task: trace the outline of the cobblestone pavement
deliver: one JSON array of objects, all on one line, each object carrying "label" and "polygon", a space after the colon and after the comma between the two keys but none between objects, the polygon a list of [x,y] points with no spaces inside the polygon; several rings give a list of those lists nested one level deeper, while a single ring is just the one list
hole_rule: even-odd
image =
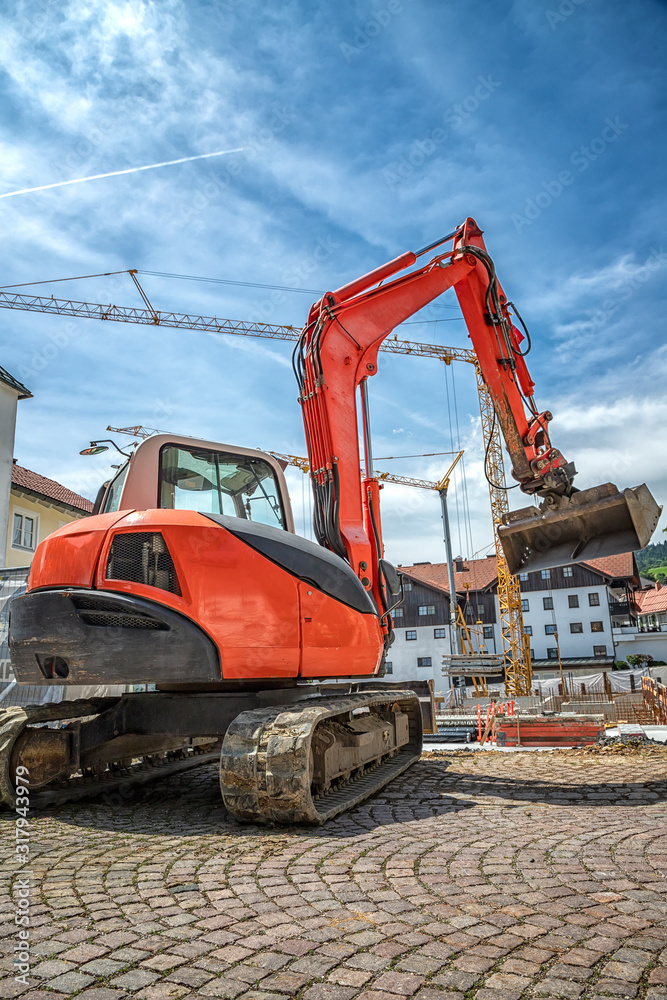
[{"label": "cobblestone pavement", "polygon": [[430,754],[368,803],[321,829],[269,829],[233,824],[220,803],[216,769],[208,764],[121,797],[53,809],[32,815],[31,976],[28,987],[16,982],[11,957],[16,937],[11,879],[14,868],[14,816],[4,813],[0,824],[3,867],[2,928],[5,948],[0,996],[39,1000],[79,995],[88,1000],[226,998],[249,1000],[401,1000],[517,1000],[521,997],[667,999],[667,749],[653,748],[624,752],[561,751],[516,754],[451,752]]}]

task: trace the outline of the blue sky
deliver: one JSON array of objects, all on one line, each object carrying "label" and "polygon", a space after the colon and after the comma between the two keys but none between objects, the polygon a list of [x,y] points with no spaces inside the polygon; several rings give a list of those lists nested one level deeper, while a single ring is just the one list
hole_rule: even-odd
[{"label": "blue sky", "polygon": [[[472,215],[482,227],[501,280],[530,327],[534,346],[529,361],[539,405],[553,411],[552,441],[578,465],[580,487],[611,479],[623,487],[646,481],[660,502],[667,500],[665,448],[667,361],[664,320],[666,260],[664,175],[667,5],[657,0],[449,0],[261,4],[258,0],[38,1],[0,5],[1,125],[0,193],[219,150],[243,148],[241,153],[1,199],[5,285],[133,268],[289,287],[283,294],[245,286],[142,276],[143,285],[156,308],[301,326],[314,295],[298,290],[335,288],[407,249],[419,249]],[[91,497],[108,473],[110,455],[85,460],[77,452],[107,426],[140,423],[215,440],[305,454],[288,344],[2,310],[2,364],[29,386],[35,398],[20,404],[16,444],[17,461]],[[465,480],[458,474],[451,495],[455,547],[467,556],[488,546],[492,538],[473,371],[420,359],[381,355],[380,372],[370,385],[375,452],[378,457],[466,449]],[[387,557],[405,563],[443,558],[436,495],[389,486],[382,492]],[[448,294],[397,335],[441,344],[466,345],[466,333],[453,296]],[[43,293],[89,301],[142,306],[128,275],[44,285]],[[433,480],[442,474],[446,456],[376,463],[390,471]],[[305,524],[301,473],[289,472],[299,531]]]}]

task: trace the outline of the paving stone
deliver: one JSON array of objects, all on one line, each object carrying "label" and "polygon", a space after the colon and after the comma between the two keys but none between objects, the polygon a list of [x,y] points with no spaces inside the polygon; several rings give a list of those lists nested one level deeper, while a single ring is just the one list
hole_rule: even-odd
[{"label": "paving stone", "polygon": [[[537,987],[537,993],[542,996],[568,998],[578,998],[585,989],[585,984],[578,982],[572,982],[567,980],[546,978]],[[599,983],[595,986],[599,989]]]},{"label": "paving stone", "polygon": [[455,992],[447,992],[429,987],[424,987],[413,996],[413,1000],[463,1000],[463,994]]},{"label": "paving stone", "polygon": [[85,998],[85,1000],[123,1000],[127,995],[124,991],[103,987],[94,987],[83,991],[79,996]]},{"label": "paving stone", "polygon": [[74,962],[89,961],[99,957],[110,951],[110,947],[101,945],[88,943],[82,943],[61,953],[60,958],[67,961]]},{"label": "paving stone", "polygon": [[517,990],[521,992],[531,984],[531,978],[510,972],[500,971],[491,975],[486,979],[484,984],[486,988],[497,990]]},{"label": "paving stone", "polygon": [[77,968],[74,963],[62,961],[57,959],[53,959],[38,963],[31,971],[33,975],[40,979],[49,979]]},{"label": "paving stone", "polygon": [[85,1000],[122,1000],[128,995],[123,991],[102,987],[94,987],[83,991],[79,996],[85,998]]},{"label": "paving stone", "polygon": [[[207,765],[136,790],[113,810],[112,828],[106,803],[92,800],[84,808],[73,802],[33,818],[35,844],[48,843],[48,853],[37,855],[31,981],[26,988],[12,982],[10,958],[0,961],[0,995],[53,1000],[79,993],[91,1000],[189,1000],[195,998],[334,1000],[403,998],[458,1000],[467,992],[477,1000],[517,1000],[521,996],[577,1000],[595,970],[597,977],[586,997],[633,998],[649,961],[647,1000],[667,1000],[667,887],[663,879],[667,857],[659,837],[667,794],[667,749],[659,747],[639,754],[558,750],[532,754],[433,752],[372,799],[320,830],[237,828],[220,803],[217,767]],[[0,938],[15,933],[0,898]],[[0,862],[11,864],[11,855],[0,841]]]},{"label": "paving stone", "polygon": [[464,992],[468,991],[480,977],[468,973],[456,971],[446,971],[433,977],[432,982],[447,989]]},{"label": "paving stone", "polygon": [[387,968],[390,963],[390,959],[375,955],[371,953],[361,953],[348,959],[345,963],[346,966],[377,972]]},{"label": "paving stone", "polygon": [[304,1000],[350,1000],[358,995],[356,988],[326,983],[314,985],[304,992]]},{"label": "paving stone", "polygon": [[404,973],[391,971],[382,974],[374,983],[374,988],[402,996],[410,996],[414,994],[423,983],[424,977],[419,975],[408,973]]},{"label": "paving stone", "polygon": [[148,959],[144,960],[141,964],[142,967],[159,972],[171,969],[188,961],[187,957],[180,955],[168,953],[162,953],[155,955]]},{"label": "paving stone", "polygon": [[167,1000],[180,1000],[191,992],[188,987],[175,984],[170,982],[162,981],[146,987],[133,994],[134,1000]]},{"label": "paving stone", "polygon": [[600,978],[595,984],[595,990],[601,993],[611,994],[621,997],[635,997],[637,993],[637,986],[631,983],[615,980]]},{"label": "paving stone", "polygon": [[159,978],[157,974],[144,969],[137,968],[129,971],[111,980],[110,985],[126,989],[136,990],[149,985]]},{"label": "paving stone", "polygon": [[211,996],[220,997],[224,1000],[232,1000],[242,994],[247,998],[250,994],[247,989],[247,984],[234,980],[222,977],[211,980],[198,989],[198,994],[202,996]]},{"label": "paving stone", "polygon": [[107,977],[116,973],[125,967],[123,963],[109,959],[104,958],[97,959],[80,966],[80,971],[98,978],[103,977]]},{"label": "paving stone", "polygon": [[49,989],[71,993],[77,992],[92,984],[94,977],[76,972],[67,972],[44,983]]}]

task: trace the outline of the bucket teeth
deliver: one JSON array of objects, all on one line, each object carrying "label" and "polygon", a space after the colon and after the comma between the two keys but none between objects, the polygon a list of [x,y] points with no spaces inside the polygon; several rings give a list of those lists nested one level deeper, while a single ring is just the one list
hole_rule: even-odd
[{"label": "bucket teeth", "polygon": [[657,525],[662,509],[656,502],[645,484],[620,491],[611,482],[590,489],[573,493],[570,498],[560,498],[553,506],[543,503],[540,508],[531,507],[507,513],[498,531],[510,574],[539,570],[642,549],[646,546]]}]

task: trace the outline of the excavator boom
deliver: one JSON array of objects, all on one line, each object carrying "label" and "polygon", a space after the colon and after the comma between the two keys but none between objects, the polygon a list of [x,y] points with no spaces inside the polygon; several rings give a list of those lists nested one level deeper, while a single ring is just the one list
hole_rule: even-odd
[{"label": "excavator boom", "polygon": [[[549,426],[553,413],[536,407],[533,384],[525,360],[531,341],[514,325],[513,314],[523,327],[519,313],[504,293],[476,222],[470,218],[450,236],[418,253],[408,252],[334,292],[327,293],[312,307],[294,356],[310,462],[315,504],[315,528],[319,542],[345,558],[386,617],[392,594],[383,554],[377,481],[371,474],[368,407],[366,381],[377,373],[377,352],[384,339],[400,324],[451,287],[455,290],[512,464],[512,474],[523,492],[542,500],[541,506],[511,513],[499,533],[511,572],[554,566],[582,558],[644,547],[656,526],[661,511],[645,486],[621,492],[610,483],[581,492],[572,485],[576,470],[550,442]],[[416,264],[418,257],[452,238],[454,248],[400,277],[393,276]],[[360,388],[367,475],[362,479],[358,440],[356,389]]]}]

